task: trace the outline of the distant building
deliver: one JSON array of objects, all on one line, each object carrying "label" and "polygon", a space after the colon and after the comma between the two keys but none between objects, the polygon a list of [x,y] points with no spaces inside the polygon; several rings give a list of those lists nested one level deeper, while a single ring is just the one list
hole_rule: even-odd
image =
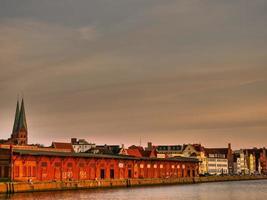
[{"label": "distant building", "polygon": [[136,157],[140,157],[155,158],[157,157],[156,147],[153,147],[151,142],[149,142],[148,145],[148,147],[144,149],[143,147],[139,146],[131,145],[128,149],[124,148],[124,145],[121,149],[119,154],[122,155],[124,155]]},{"label": "distant building", "polygon": [[247,157],[244,152],[244,150],[236,150],[238,151],[234,151],[234,174],[249,174],[248,161]]},{"label": "distant building", "polygon": [[261,149],[255,148],[251,149],[244,149],[238,150],[234,152],[234,173],[237,174],[255,174],[255,173],[259,174],[266,173],[266,152],[264,157],[265,148],[259,148]]},{"label": "distant building", "polygon": [[199,174],[207,174],[208,172],[207,162],[207,158],[205,154],[205,148],[200,144],[187,144],[189,145],[184,145],[183,156],[186,157],[193,157],[198,159],[199,161]]},{"label": "distant building", "polygon": [[119,153],[121,149],[120,145],[110,145],[104,144],[106,145],[97,145],[93,148],[92,148],[85,152],[87,153],[100,154],[116,155],[119,154]]},{"label": "distant building", "polygon": [[260,159],[261,173],[267,175],[267,163],[266,150],[267,149],[263,148],[261,153],[260,154]]},{"label": "distant building", "polygon": [[255,174],[256,170],[256,160],[255,155],[251,154],[249,154],[248,159],[249,166],[248,164],[249,168],[249,174]]},{"label": "distant building", "polygon": [[207,169],[209,174],[217,175],[222,174],[232,174],[233,172],[233,157],[232,153],[231,144],[228,144],[228,148],[205,148],[205,152],[207,159]]},{"label": "distant building", "polygon": [[168,158],[172,157],[183,156],[183,145],[160,145],[156,147],[157,157],[160,158]]},{"label": "distant building", "polygon": [[91,149],[96,147],[96,144],[92,143],[88,143],[85,139],[81,139],[77,140],[77,138],[72,138],[71,141],[72,146],[75,152],[78,153],[82,153],[87,151]]}]

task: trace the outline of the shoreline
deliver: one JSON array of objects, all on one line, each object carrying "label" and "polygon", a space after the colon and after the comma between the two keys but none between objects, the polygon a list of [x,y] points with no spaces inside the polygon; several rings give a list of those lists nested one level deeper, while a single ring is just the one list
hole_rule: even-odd
[{"label": "shoreline", "polygon": [[7,194],[27,192],[32,192],[55,191],[74,190],[87,189],[104,188],[133,187],[137,187],[159,185],[169,185],[190,184],[194,184],[214,182],[238,181],[253,180],[266,180],[267,176],[210,176],[208,177],[181,178],[157,179],[124,179],[102,180],[95,180],[73,181],[65,181],[33,182],[32,183],[26,182],[0,182],[0,194]]}]

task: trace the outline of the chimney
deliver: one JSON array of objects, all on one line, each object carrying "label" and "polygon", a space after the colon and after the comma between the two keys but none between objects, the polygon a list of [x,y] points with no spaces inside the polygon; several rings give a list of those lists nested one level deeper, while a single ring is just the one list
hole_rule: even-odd
[{"label": "chimney", "polygon": [[228,143],[228,150],[231,150],[231,143]]},{"label": "chimney", "polygon": [[148,142],[147,150],[148,148],[148,150],[152,150],[152,142]]}]

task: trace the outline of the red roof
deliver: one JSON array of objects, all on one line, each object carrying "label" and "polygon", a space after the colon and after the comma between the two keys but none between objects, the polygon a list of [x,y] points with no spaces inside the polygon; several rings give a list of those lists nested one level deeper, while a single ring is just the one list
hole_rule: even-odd
[{"label": "red roof", "polygon": [[125,151],[126,155],[137,157],[140,158],[142,157],[141,151],[140,153],[139,149],[125,149],[126,153]]},{"label": "red roof", "polygon": [[71,143],[56,142],[54,142],[52,143],[52,147],[53,147],[57,149],[68,149],[72,151],[73,151],[73,148]]},{"label": "red roof", "polygon": [[140,151],[144,151],[144,148],[142,146],[138,146],[132,145],[133,146],[129,146],[128,149],[138,149]]},{"label": "red roof", "polygon": [[157,157],[157,155],[156,148],[151,149],[153,150],[147,150],[141,151],[143,157],[153,158]]}]

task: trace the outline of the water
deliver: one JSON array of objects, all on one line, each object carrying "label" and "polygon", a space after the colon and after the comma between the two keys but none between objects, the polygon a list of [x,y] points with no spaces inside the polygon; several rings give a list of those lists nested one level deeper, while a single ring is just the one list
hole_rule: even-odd
[{"label": "water", "polygon": [[25,193],[15,194],[9,197],[4,196],[0,196],[0,199],[23,200],[50,200],[54,199],[59,200],[86,200],[84,199],[93,200],[267,200],[267,180],[262,180],[260,181],[249,181],[231,182],[209,183],[190,185],[159,186],[149,187],[128,188],[112,189],[96,189],[73,191],[49,192],[29,193]]}]

